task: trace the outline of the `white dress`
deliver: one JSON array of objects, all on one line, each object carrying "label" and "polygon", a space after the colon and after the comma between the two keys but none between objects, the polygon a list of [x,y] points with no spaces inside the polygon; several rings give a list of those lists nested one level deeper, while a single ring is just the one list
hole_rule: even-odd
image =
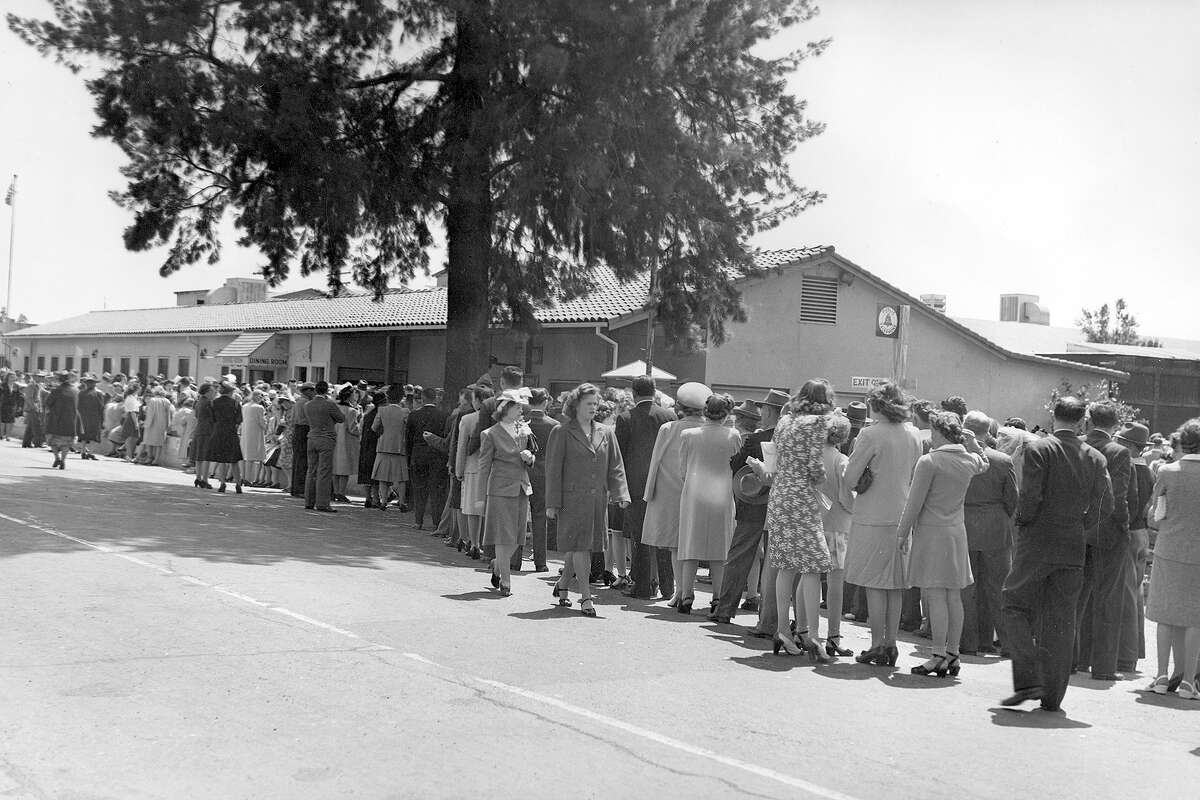
[{"label": "white dress", "polygon": [[266,459],[266,448],[265,444],[266,430],[266,420],[265,409],[258,403],[248,403],[242,407],[243,418],[241,427],[240,444],[244,461],[260,462]]}]

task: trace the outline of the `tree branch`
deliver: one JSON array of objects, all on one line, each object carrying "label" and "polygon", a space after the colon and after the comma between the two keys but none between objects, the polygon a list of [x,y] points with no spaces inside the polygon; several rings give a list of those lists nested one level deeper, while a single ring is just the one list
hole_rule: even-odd
[{"label": "tree branch", "polygon": [[402,84],[403,90],[418,82],[445,82],[450,78],[449,74],[435,72],[407,70],[386,73],[381,75],[352,82],[348,86],[352,89],[360,89],[395,83]]}]

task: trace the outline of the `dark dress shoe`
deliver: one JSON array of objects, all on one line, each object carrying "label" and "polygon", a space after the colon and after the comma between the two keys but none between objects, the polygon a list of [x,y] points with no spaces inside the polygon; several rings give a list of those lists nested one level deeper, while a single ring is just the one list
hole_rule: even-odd
[{"label": "dark dress shoe", "polygon": [[1013,707],[1021,705],[1022,703],[1034,700],[1040,700],[1043,696],[1043,689],[1040,687],[1029,688],[1018,690],[1011,696],[1001,701],[1001,705],[1007,707]]},{"label": "dark dress shoe", "polygon": [[314,509],[319,512],[328,513],[337,513],[337,511],[330,507],[318,507]]},{"label": "dark dress shoe", "polygon": [[1121,681],[1125,679],[1124,675],[1117,673],[1095,673],[1093,672],[1091,676],[1093,680],[1112,682]]},{"label": "dark dress shoe", "polygon": [[709,620],[718,624],[731,624],[731,618],[727,616],[718,615],[714,613],[708,615]]},{"label": "dark dress shoe", "polygon": [[1044,702],[1040,704],[1039,709],[1044,712],[1060,714],[1064,713],[1060,706],[1055,706]]},{"label": "dark dress shoe", "polygon": [[535,566],[534,572],[539,573],[545,573],[550,571],[547,565]]}]

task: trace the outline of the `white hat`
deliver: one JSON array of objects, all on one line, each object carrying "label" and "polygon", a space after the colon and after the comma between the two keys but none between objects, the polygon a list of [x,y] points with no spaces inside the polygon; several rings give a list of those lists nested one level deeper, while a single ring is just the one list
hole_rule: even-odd
[{"label": "white hat", "polygon": [[695,409],[703,409],[708,399],[713,393],[711,389],[702,383],[694,382],[689,382],[681,385],[676,394],[676,403]]}]

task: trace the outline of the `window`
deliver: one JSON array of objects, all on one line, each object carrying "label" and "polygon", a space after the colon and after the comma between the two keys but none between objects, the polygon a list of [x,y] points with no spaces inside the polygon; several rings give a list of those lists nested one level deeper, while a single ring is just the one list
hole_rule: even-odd
[{"label": "window", "polygon": [[50,370],[53,372],[59,370],[59,362],[60,360],[58,356],[52,356],[50,360]]},{"label": "window", "polygon": [[66,356],[64,359],[64,369],[68,370],[72,370],[74,367],[74,356]]},{"label": "window", "polygon": [[37,356],[37,370],[45,370],[45,356]]},{"label": "window", "polygon": [[119,370],[126,378],[130,377],[131,367],[131,359],[128,357],[122,357],[119,362]]},{"label": "window", "polygon": [[80,373],[86,373],[90,371],[90,357],[80,357]]},{"label": "window", "polygon": [[150,362],[149,358],[138,358],[138,376],[144,380],[150,376]]},{"label": "window", "polygon": [[30,356],[23,356],[23,372],[28,373],[30,370]]},{"label": "window", "polygon": [[307,375],[308,368],[305,366],[294,366],[294,379],[300,382],[304,382],[308,380]]},{"label": "window", "polygon": [[242,383],[244,379],[243,376],[243,369],[239,367],[231,367],[223,364],[220,371],[222,380],[223,380],[225,375],[231,374],[234,375],[238,383]]},{"label": "window", "polygon": [[800,322],[837,325],[838,279],[834,277],[824,277],[809,275],[804,275],[802,279],[800,310]]},{"label": "window", "polygon": [[325,368],[322,366],[315,366],[311,367],[311,374],[309,379],[313,381],[314,383],[325,380]]},{"label": "window", "polygon": [[178,361],[178,374],[181,376],[191,376],[190,367],[190,359],[186,358],[180,358]]},{"label": "window", "polygon": [[106,357],[102,359],[102,372],[111,374],[113,366],[113,359],[110,357]]},{"label": "window", "polygon": [[169,358],[159,358],[157,361],[157,374],[169,379],[170,378],[169,365]]}]

